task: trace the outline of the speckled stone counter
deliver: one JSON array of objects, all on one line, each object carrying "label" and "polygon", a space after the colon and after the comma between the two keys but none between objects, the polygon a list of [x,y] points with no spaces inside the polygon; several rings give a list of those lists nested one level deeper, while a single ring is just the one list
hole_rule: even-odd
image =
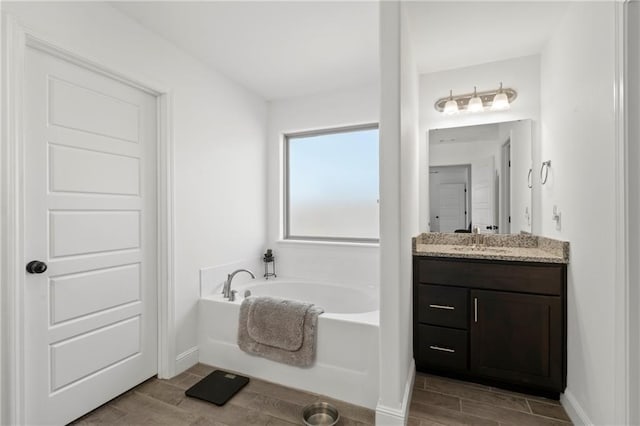
[{"label": "speckled stone counter", "polygon": [[553,263],[569,263],[569,243],[544,237],[522,234],[507,235],[503,234],[473,234],[467,233],[463,234],[449,233],[424,233],[412,239],[412,251],[415,256],[448,257],[532,262]]}]

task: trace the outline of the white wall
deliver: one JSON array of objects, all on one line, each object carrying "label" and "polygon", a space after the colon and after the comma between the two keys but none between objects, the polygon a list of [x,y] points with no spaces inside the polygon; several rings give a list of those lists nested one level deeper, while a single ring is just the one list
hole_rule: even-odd
[{"label": "white wall", "polygon": [[[400,77],[401,84],[400,91],[400,118],[401,122],[400,167],[400,263],[401,270],[399,287],[400,301],[399,323],[400,347],[398,352],[400,363],[400,383],[403,388],[402,398],[410,398],[415,371],[413,356],[413,277],[411,239],[419,234],[419,143],[420,139],[419,130],[420,103],[419,98],[419,75],[416,61],[413,53],[409,26],[408,5],[402,4],[401,10]],[[403,400],[403,407],[406,411],[409,400]]]},{"label": "white wall", "polygon": [[380,2],[381,92],[380,153],[381,168],[380,241],[381,266],[380,357],[380,383],[379,400],[376,412],[376,424],[401,425],[406,423],[414,376],[412,337],[412,273],[411,238],[418,233],[418,200],[418,77],[416,64],[411,50],[406,6],[395,2]]},{"label": "white wall", "polygon": [[61,47],[144,81],[160,84],[173,92],[173,115],[175,198],[175,298],[176,355],[193,348],[197,341],[197,300],[199,296],[199,268],[259,257],[265,242],[265,188],[263,182],[266,173],[265,144],[267,105],[262,99],[215,72],[106,4],[89,2],[53,3],[25,3],[2,3],[3,12],[9,12],[25,25]]},{"label": "white wall", "polygon": [[[0,424],[8,423],[7,408],[9,406],[10,378],[7,373],[9,368],[5,345],[9,338],[7,319],[9,310],[8,300],[10,296],[5,284],[9,281],[5,263],[7,248],[7,231],[10,206],[6,205],[5,197],[0,197],[0,313],[0,343],[0,364]],[[0,76],[6,76],[9,68],[5,55],[8,39],[5,34],[7,24],[6,17],[1,15],[0,33],[2,37],[0,49],[2,49]],[[8,111],[7,83],[6,78],[2,78],[0,82],[0,111]],[[9,183],[7,177],[8,171],[3,167],[5,163],[0,161],[0,192],[7,194]],[[0,120],[0,141],[4,141],[9,137],[9,131],[2,118]],[[0,142],[0,159],[5,159],[9,158],[8,144]]]},{"label": "white wall", "polygon": [[[640,223],[637,219],[640,215],[640,120],[636,119],[640,116],[640,63],[640,2],[633,0],[628,7],[627,36],[628,61],[627,76],[628,135],[629,197],[629,203],[627,215],[629,222],[629,259],[640,259]],[[629,276],[630,288],[628,305],[630,309],[630,359],[640,360],[640,313],[637,308],[640,304],[640,262],[631,261],[629,267]],[[640,401],[640,366],[638,362],[629,363],[630,394],[629,401]],[[630,407],[629,424],[640,424],[640,404],[632,403]]]},{"label": "white wall", "polygon": [[[529,182],[533,186],[536,179],[533,171],[532,152],[532,122],[528,120],[512,123],[512,125],[500,125],[501,130],[509,134],[510,143],[510,206],[509,213],[511,221],[510,228],[510,233],[532,232],[531,224],[532,198],[532,189],[529,188]],[[539,185],[536,186],[539,191]]]},{"label": "white wall", "polygon": [[[580,2],[572,4],[543,51],[541,62],[541,158],[552,162],[548,182],[541,189],[542,235],[571,242],[568,280],[568,385],[564,399],[570,411],[577,410],[584,418],[573,420],[604,424],[615,424],[615,352],[622,349],[615,346],[615,265],[616,185],[614,101],[615,53],[614,2]],[[561,229],[550,219],[554,204],[561,213]]]},{"label": "white wall", "polygon": [[492,156],[495,158],[495,163],[496,173],[498,172],[500,165],[501,147],[505,140],[495,140],[493,141],[478,141],[447,143],[438,143],[429,145],[429,166],[440,166],[470,164],[478,160]]},{"label": "white wall", "polygon": [[[429,214],[428,197],[429,182],[428,167],[429,162],[427,137],[429,129],[455,127],[525,119],[533,119],[533,152],[538,152],[540,111],[540,57],[536,55],[439,72],[424,74],[420,76],[420,179],[420,215],[419,220],[420,232],[428,231]],[[514,88],[519,94],[509,110],[494,112],[490,111],[476,114],[462,113],[452,116],[447,116],[436,110],[433,106],[436,100],[448,94],[450,89],[456,94],[472,92],[475,85],[480,91],[498,87],[500,80],[507,87]],[[533,186],[533,233],[538,232],[536,228],[540,222],[539,213],[536,207],[539,203],[539,187]],[[534,164],[539,163],[538,159],[533,158]]]},{"label": "white wall", "polygon": [[348,244],[317,242],[282,241],[283,227],[282,206],[284,205],[282,172],[283,168],[283,134],[296,132],[350,126],[361,124],[379,123],[380,105],[379,88],[375,86],[366,86],[361,88],[305,97],[274,101],[269,104],[268,135],[268,176],[266,190],[268,197],[268,247],[272,248],[276,257],[278,275],[305,278],[313,280],[330,281],[348,285],[370,287],[377,290],[379,281],[379,248],[377,244]]}]

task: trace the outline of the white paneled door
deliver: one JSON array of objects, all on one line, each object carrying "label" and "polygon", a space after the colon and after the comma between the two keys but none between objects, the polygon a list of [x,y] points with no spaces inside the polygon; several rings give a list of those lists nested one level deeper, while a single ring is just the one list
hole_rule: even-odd
[{"label": "white paneled door", "polygon": [[24,293],[25,337],[25,420],[27,424],[66,424],[157,373],[157,318],[156,97],[101,74],[35,49],[27,48],[25,60],[26,79],[25,96],[25,266],[34,260],[26,274]]},{"label": "white paneled door", "polygon": [[439,232],[451,233],[458,229],[465,229],[467,226],[465,221],[466,217],[465,198],[465,183],[442,183],[438,186],[439,196],[438,198],[439,202]]}]

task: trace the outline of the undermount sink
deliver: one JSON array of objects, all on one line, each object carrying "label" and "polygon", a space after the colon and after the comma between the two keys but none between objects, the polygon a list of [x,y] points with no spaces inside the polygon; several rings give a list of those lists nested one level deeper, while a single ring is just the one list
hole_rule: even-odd
[{"label": "undermount sink", "polygon": [[453,251],[466,252],[472,251],[479,252],[494,253],[498,254],[503,253],[507,253],[508,251],[507,249],[496,247],[476,245],[472,245],[470,246],[465,246],[453,247]]}]

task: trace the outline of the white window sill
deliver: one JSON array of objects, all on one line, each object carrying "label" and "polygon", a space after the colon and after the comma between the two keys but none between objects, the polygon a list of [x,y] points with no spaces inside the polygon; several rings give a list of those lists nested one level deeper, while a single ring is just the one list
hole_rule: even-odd
[{"label": "white window sill", "polygon": [[352,242],[332,241],[310,240],[306,240],[280,239],[275,242],[279,245],[289,245],[296,246],[294,245],[307,246],[324,246],[328,247],[332,246],[337,247],[349,247],[372,248],[379,248],[379,243],[361,242]]}]

